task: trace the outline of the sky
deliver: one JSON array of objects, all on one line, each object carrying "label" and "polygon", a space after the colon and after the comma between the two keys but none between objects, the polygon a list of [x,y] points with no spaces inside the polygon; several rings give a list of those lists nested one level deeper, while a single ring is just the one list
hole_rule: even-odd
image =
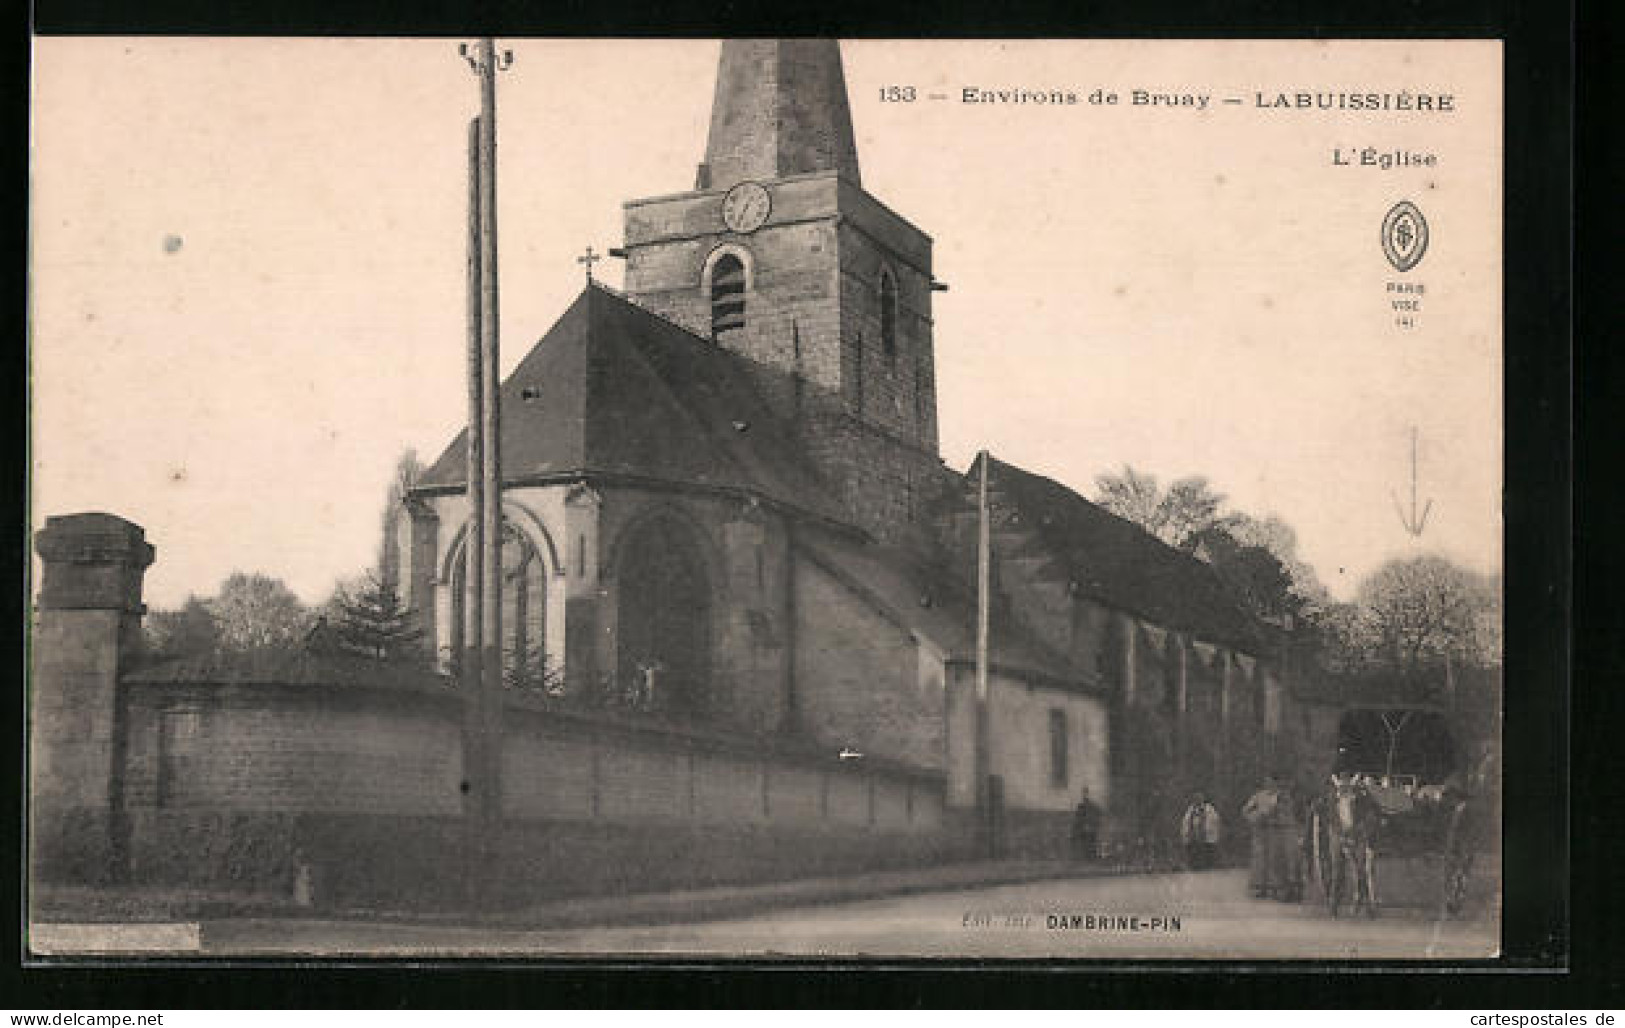
[{"label": "sky", "polygon": [[[1341,599],[1384,560],[1428,550],[1486,572],[1501,564],[1501,50],[1495,41],[1120,41],[847,41],[842,48],[865,189],[933,237],[936,277],[951,287],[933,298],[942,454],[960,469],[982,448],[1093,496],[1095,475],[1128,465],[1164,480],[1205,475],[1237,511],[1284,518],[1323,582]],[[51,514],[105,510],[142,524],[159,554],[146,579],[149,606],[172,607],[239,570],[273,574],[314,604],[375,559],[381,509],[397,456],[409,447],[431,462],[459,430],[464,412],[466,132],[478,89],[453,40],[142,38],[38,38],[31,165],[31,498],[36,528]],[[518,41],[498,90],[503,367],[510,371],[583,288],[580,253],[620,245],[623,201],[689,190],[703,152],[719,44],[700,41]],[[1321,110],[1258,106],[1296,91],[1450,95],[1452,111]],[[1382,255],[1382,218],[1401,199],[1416,203],[1430,230],[1423,261],[1402,275]],[[1403,529],[1395,500],[1409,507],[1412,429],[1417,431],[1418,496],[1433,507],[1420,539]],[[964,103],[964,89],[1074,93],[1078,103]],[[1411,326],[1396,325],[1391,283],[1423,286]],[[1433,164],[1360,165],[1363,150],[1434,155]],[[1134,104],[1134,92],[1210,97],[1206,107]],[[914,86],[914,103],[882,101],[887,86]],[[605,260],[596,273],[619,287],[619,264]]]}]

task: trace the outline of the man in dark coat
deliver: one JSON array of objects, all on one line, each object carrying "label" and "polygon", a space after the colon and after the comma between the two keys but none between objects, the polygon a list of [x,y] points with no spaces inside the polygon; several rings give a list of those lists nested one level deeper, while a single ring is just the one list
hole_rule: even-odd
[{"label": "man in dark coat", "polygon": [[1102,809],[1090,798],[1089,791],[1085,788],[1075,809],[1071,832],[1071,842],[1072,856],[1074,860],[1092,860],[1098,855],[1098,844]]}]

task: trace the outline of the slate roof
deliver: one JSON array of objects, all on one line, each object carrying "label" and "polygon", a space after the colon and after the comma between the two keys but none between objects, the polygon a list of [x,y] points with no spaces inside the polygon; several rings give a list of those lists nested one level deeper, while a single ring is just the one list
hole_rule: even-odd
[{"label": "slate roof", "polygon": [[[747,361],[603,288],[590,284],[501,385],[503,481],[581,475],[621,476],[676,485],[697,485],[748,492],[825,518],[841,518],[832,496],[786,426],[763,401]],[[466,475],[466,431],[460,432],[420,481],[420,491],[463,487]]]},{"label": "slate roof", "polygon": [[1152,623],[1255,654],[1262,650],[1263,627],[1237,605],[1209,565],[1160,541],[1135,524],[1101,508],[1060,483],[990,457],[988,486],[1016,506],[1022,524],[1037,535],[1048,551],[1064,562],[1080,593]]},{"label": "slate roof", "polygon": [[[944,650],[951,663],[975,661],[975,597],[948,569],[934,569],[913,554],[851,540],[799,535],[796,546],[850,586],[854,585],[891,618]],[[1103,687],[1093,670],[1079,668],[1007,617],[995,614],[989,628],[989,664],[992,669],[1017,674],[1036,674],[1076,688],[1094,691]]]}]

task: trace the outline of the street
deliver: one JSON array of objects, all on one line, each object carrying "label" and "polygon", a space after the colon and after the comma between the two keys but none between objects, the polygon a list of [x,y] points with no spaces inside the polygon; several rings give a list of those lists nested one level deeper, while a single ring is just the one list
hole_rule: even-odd
[{"label": "street", "polygon": [[239,920],[203,923],[199,947],[204,954],[528,955],[881,957],[1414,959],[1491,957],[1499,946],[1494,918],[1436,921],[1419,909],[1390,908],[1378,918],[1330,917],[1319,904],[1289,904],[1250,898],[1242,869],[1205,872],[1047,880],[1016,885],[944,891],[855,902],[777,909],[752,916],[689,924],[547,930],[321,921]]}]

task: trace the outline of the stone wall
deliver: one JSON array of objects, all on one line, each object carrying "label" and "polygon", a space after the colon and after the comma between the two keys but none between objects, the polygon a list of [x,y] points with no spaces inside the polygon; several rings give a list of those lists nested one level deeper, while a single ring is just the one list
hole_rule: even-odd
[{"label": "stone wall", "polygon": [[[133,879],[287,901],[301,873],[317,885],[317,904],[428,908],[460,905],[467,836],[459,798],[461,709],[455,695],[391,689],[254,686],[212,688],[144,681],[131,695],[128,781]],[[603,718],[586,718],[510,703],[503,746],[503,819],[485,842],[497,861],[485,869],[493,890],[511,903],[619,889],[644,890],[898,866],[954,856],[966,844],[948,828],[940,777],[841,763],[832,753],[782,752]]]},{"label": "stone wall", "polygon": [[262,811],[352,811],[419,816],[459,814],[462,807],[459,711],[455,699],[406,692],[384,695],[342,687],[288,687],[265,685],[194,688],[137,686],[129,707],[125,794],[131,807],[215,807]]}]

